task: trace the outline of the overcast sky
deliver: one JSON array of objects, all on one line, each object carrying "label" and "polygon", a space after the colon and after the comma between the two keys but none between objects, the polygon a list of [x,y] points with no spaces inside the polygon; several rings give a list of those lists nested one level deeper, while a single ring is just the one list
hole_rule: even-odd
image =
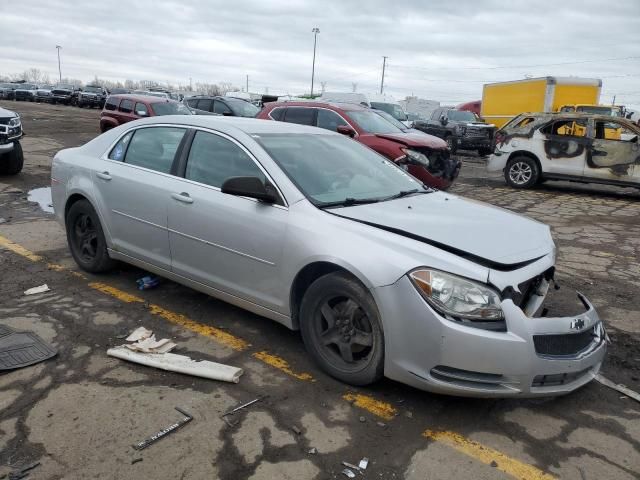
[{"label": "overcast sky", "polygon": [[248,74],[251,93],[297,94],[309,92],[313,47],[312,27],[319,27],[316,67],[316,92],[324,81],[329,91],[351,91],[353,81],[360,93],[379,91],[383,56],[389,56],[384,91],[400,98],[412,94],[449,103],[480,99],[483,83],[545,75],[595,77],[603,79],[603,104],[617,94],[617,102],[640,106],[640,0],[596,1],[508,1],[454,0],[450,1],[404,0],[287,0],[218,1],[214,0],[42,1],[20,0],[0,13],[0,76],[35,67],[49,73],[52,79],[57,78],[56,45],[62,45],[62,75],[87,81],[96,76],[113,80],[152,80],[177,83],[226,81],[243,88]]}]

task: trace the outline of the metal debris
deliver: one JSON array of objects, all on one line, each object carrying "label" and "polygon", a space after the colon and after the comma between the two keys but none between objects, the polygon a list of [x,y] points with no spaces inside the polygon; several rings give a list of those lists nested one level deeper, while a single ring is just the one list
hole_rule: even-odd
[{"label": "metal debris", "polygon": [[192,420],[193,420],[193,416],[178,407],[174,409],[185,416],[180,420],[154,434],[150,437],[144,440],[133,445],[133,448],[137,450],[142,450],[155,443],[167,435],[176,430],[180,428]]},{"label": "metal debris", "polygon": [[44,284],[37,287],[34,287],[24,291],[24,295],[32,295],[46,292],[50,291],[50,289],[47,284]]},{"label": "metal debris", "polygon": [[296,426],[295,425],[291,427],[292,431],[297,435],[300,435],[302,433],[300,429]]},{"label": "metal debris", "polygon": [[386,428],[386,423],[378,421],[377,424],[378,426],[382,428]]},{"label": "metal debris", "polygon": [[359,471],[359,467],[355,465],[345,461],[341,461],[342,465],[349,468],[357,471],[358,469]]},{"label": "metal debris", "polygon": [[347,477],[350,478],[355,478],[356,476],[356,474],[351,470],[347,468],[344,468],[341,473]]},{"label": "metal debris", "polygon": [[312,448],[310,448],[307,453],[313,455],[315,455],[317,453],[317,449],[314,447]]},{"label": "metal debris", "polygon": [[640,403],[640,394],[632,390],[621,384],[617,384],[606,378],[600,374],[595,376],[595,380],[602,384],[627,396],[632,398]]},{"label": "metal debris", "polygon": [[221,416],[223,418],[229,415],[232,415],[238,411],[245,408],[266,398],[267,396],[265,395],[243,404],[225,413]]},{"label": "metal debris", "polygon": [[362,470],[366,470],[367,466],[368,466],[369,460],[367,457],[365,457],[361,459],[359,463],[359,469]]}]

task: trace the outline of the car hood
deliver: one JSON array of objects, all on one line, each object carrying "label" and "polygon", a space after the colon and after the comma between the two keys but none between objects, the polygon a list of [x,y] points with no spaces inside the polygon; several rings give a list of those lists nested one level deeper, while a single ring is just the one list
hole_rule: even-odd
[{"label": "car hood", "polygon": [[398,142],[410,147],[427,147],[435,149],[446,149],[447,147],[446,142],[440,138],[417,131],[406,131],[408,132],[385,134],[374,134],[378,137]]},{"label": "car hood", "polygon": [[331,213],[432,245],[494,269],[507,270],[514,269],[531,262],[553,252],[554,246],[549,226],[503,209],[442,192],[435,192],[411,196],[391,201],[327,210]]},{"label": "car hood", "polygon": [[11,118],[19,116],[14,112],[0,107],[0,118]]}]

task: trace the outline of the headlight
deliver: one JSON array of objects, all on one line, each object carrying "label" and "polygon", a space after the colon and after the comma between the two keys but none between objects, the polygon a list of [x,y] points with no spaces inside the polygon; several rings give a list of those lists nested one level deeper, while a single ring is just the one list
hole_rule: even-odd
[{"label": "headlight", "polygon": [[459,125],[457,128],[458,134],[462,136],[464,136],[466,133],[466,127],[462,125]]},{"label": "headlight", "polygon": [[415,150],[407,148],[403,148],[402,150],[411,161],[416,162],[426,167],[430,167],[430,161],[428,157],[424,154]]},{"label": "headlight", "polygon": [[11,127],[17,127],[21,125],[20,117],[18,115],[17,117],[11,118],[8,123],[8,126]]},{"label": "headlight", "polygon": [[448,316],[477,321],[497,321],[502,320],[504,316],[500,304],[500,297],[498,293],[486,285],[437,270],[425,269],[412,271],[409,276],[418,290],[429,304],[440,313]]}]

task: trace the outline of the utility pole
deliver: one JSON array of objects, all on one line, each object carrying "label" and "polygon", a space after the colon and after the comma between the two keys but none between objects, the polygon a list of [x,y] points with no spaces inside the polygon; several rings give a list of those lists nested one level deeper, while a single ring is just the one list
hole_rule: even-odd
[{"label": "utility pole", "polygon": [[385,73],[386,65],[386,59],[388,58],[387,56],[383,56],[382,77],[381,80],[380,94],[383,94],[384,82]]},{"label": "utility pole", "polygon": [[314,33],[314,48],[313,53],[312,72],[311,87],[310,96],[313,97],[314,82],[315,66],[316,50],[317,40],[317,36],[320,32],[319,28],[315,26],[312,30],[312,33]]},{"label": "utility pole", "polygon": [[61,71],[60,52],[61,47],[62,48],[60,45],[56,45],[57,52],[58,58],[59,76],[59,81],[61,84],[62,80]]},{"label": "utility pole", "polygon": [[246,93],[249,93],[249,77],[247,73],[246,78]]}]

